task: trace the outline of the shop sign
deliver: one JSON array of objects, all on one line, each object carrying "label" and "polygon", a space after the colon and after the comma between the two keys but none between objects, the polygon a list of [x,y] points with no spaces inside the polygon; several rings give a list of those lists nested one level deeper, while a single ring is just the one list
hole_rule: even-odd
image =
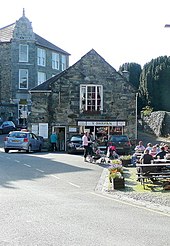
[{"label": "shop sign", "polygon": [[69,132],[77,132],[77,128],[71,127],[69,127]]},{"label": "shop sign", "polygon": [[126,122],[124,121],[78,121],[78,126],[116,126],[114,127],[119,126],[125,126],[126,124]]}]

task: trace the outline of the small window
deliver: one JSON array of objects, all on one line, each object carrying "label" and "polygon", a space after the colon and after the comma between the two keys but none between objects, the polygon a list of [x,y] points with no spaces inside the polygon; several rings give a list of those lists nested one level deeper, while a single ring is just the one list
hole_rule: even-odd
[{"label": "small window", "polygon": [[26,45],[20,44],[19,47],[19,62],[28,62],[28,45]]},{"label": "small window", "polygon": [[37,51],[37,64],[40,66],[46,66],[46,53],[44,49],[38,48]]},{"label": "small window", "polygon": [[99,111],[103,110],[103,87],[100,85],[81,85],[80,88],[80,110],[83,111]]},{"label": "small window", "polygon": [[38,85],[42,84],[45,80],[46,82],[46,73],[42,72],[38,72]]},{"label": "small window", "polygon": [[67,56],[63,55],[61,57],[61,69],[63,72],[66,68],[66,57]]},{"label": "small window", "polygon": [[59,70],[59,54],[54,52],[52,52],[52,68],[55,69]]},{"label": "small window", "polygon": [[28,89],[28,70],[26,69],[20,69],[19,72],[19,89]]}]

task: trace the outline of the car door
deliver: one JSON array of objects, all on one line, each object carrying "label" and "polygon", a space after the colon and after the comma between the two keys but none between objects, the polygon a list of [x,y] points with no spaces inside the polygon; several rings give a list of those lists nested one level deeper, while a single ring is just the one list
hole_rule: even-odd
[{"label": "car door", "polygon": [[32,139],[34,146],[33,145],[33,150],[38,150],[39,148],[40,142],[36,135],[32,133]]},{"label": "car door", "polygon": [[30,142],[29,145],[31,145],[32,152],[33,151],[37,150],[36,149],[36,136],[32,133],[30,133],[29,142]]}]

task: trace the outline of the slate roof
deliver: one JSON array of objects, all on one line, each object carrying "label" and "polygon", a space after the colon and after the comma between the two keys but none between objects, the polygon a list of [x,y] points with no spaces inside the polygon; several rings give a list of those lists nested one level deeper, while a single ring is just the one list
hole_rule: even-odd
[{"label": "slate roof", "polygon": [[87,56],[92,53],[92,54],[96,54],[97,55],[106,63],[110,66],[113,70],[114,71],[122,77],[127,83],[131,84],[132,87],[135,87],[128,81],[127,81],[125,77],[114,69],[108,62],[93,49],[91,50],[82,57],[81,58],[81,59],[76,62],[76,63],[69,67],[67,69],[60,73],[50,78],[41,84],[37,86],[33,87],[35,88],[30,89],[30,92],[40,92],[51,91],[51,87],[50,85],[54,82],[56,81],[65,74],[73,67],[83,59],[83,57]]},{"label": "slate roof", "polygon": [[[54,50],[61,53],[66,55],[70,55],[69,53],[58,47],[45,39],[38,35],[39,34],[34,33],[36,42],[36,44],[49,49]],[[0,28],[0,43],[3,42],[11,42],[11,40],[13,37],[13,33],[15,26],[16,23],[13,23],[9,25],[2,28]]]}]

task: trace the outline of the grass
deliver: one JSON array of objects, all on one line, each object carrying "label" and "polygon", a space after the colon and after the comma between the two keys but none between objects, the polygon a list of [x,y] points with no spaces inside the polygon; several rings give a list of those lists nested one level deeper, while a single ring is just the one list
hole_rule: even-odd
[{"label": "grass", "polygon": [[138,192],[142,193],[151,192],[162,192],[160,193],[170,192],[164,190],[162,185],[163,183],[163,181],[159,181],[152,183],[152,181],[148,181],[145,185],[145,190],[144,188],[139,181],[135,180],[137,179],[136,171],[136,167],[124,167],[124,171],[123,171],[125,179],[125,192]]}]

